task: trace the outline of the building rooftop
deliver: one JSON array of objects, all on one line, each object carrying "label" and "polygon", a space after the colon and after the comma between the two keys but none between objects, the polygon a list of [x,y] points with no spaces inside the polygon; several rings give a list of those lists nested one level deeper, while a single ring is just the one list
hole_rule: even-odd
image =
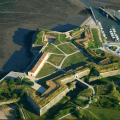
[{"label": "building rooftop", "polygon": [[29,72],[35,72],[36,71],[38,67],[44,59],[47,54],[47,52],[44,52],[43,54],[39,59],[34,65],[33,68],[32,66]]},{"label": "building rooftop", "polygon": [[101,61],[100,61],[102,65],[105,65],[111,63],[110,59],[108,58],[105,59]]}]

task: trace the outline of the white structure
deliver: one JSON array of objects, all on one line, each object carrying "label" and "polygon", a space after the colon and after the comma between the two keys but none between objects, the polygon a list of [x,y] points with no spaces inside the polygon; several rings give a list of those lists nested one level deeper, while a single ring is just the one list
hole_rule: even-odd
[{"label": "white structure", "polygon": [[34,66],[29,72],[28,70],[28,75],[31,76],[36,76],[43,66],[46,61],[49,57],[50,54],[46,52],[43,53],[43,54]]}]

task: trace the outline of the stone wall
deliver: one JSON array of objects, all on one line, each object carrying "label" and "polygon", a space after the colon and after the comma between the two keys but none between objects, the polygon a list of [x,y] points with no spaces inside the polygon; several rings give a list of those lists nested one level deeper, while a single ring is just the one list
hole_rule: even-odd
[{"label": "stone wall", "polygon": [[27,94],[26,96],[27,100],[30,105],[31,105],[38,115],[40,115],[40,109],[33,101]]},{"label": "stone wall", "polygon": [[77,75],[77,78],[81,78],[88,75],[90,71],[90,69],[88,69],[86,70],[75,74],[76,77]]},{"label": "stone wall", "polygon": [[100,76],[94,78],[90,78],[89,82],[90,80],[90,82],[95,80],[107,77],[116,75],[120,74],[120,69],[118,70],[110,71],[108,72],[100,73]]},{"label": "stone wall", "polygon": [[66,78],[60,81],[63,82],[65,84],[66,84],[73,81],[77,78],[81,78],[87,75],[88,75],[88,74],[90,71],[90,69],[87,69],[87,70],[77,73],[74,75],[70,77]]}]

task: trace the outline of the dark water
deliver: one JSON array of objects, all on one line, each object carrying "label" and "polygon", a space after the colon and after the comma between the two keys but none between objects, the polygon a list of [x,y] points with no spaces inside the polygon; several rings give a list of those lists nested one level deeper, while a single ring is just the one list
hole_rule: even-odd
[{"label": "dark water", "polygon": [[[120,31],[120,25],[116,22],[113,20],[109,18],[106,18],[106,16],[102,14],[99,10],[100,9],[98,9],[86,0],[79,0],[88,7],[91,7],[92,8],[94,13],[97,20],[101,22],[103,29],[108,39],[107,40],[109,41],[114,40],[110,37],[109,30],[112,26],[116,29],[116,33],[117,33],[120,39],[120,34],[119,29]],[[100,0],[96,0],[98,1]]]}]

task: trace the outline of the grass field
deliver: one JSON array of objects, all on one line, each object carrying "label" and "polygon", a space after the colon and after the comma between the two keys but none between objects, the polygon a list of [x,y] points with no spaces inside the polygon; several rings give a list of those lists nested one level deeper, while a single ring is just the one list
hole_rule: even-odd
[{"label": "grass field", "polygon": [[108,119],[108,120],[112,119],[116,120],[114,119],[120,119],[120,113],[119,115],[120,111],[119,110],[104,108],[102,108],[90,106],[88,109],[94,114],[98,117],[100,117],[98,118],[102,120],[104,119]]},{"label": "grass field", "polygon": [[65,56],[61,55],[57,55],[54,54],[50,55],[50,56],[48,60],[48,62],[50,62],[57,66],[59,66],[62,61],[63,60]]},{"label": "grass field", "polygon": [[101,47],[101,43],[99,39],[98,30],[97,28],[93,28],[91,29],[92,31],[93,36],[95,47],[96,48]]},{"label": "grass field", "polygon": [[56,71],[57,69],[51,65],[47,63],[44,64],[44,65],[37,75],[36,78],[42,77],[50,74]]},{"label": "grass field", "polygon": [[48,46],[46,47],[44,52],[48,52],[60,54],[64,54],[53,45],[52,44],[48,44]]},{"label": "grass field", "polygon": [[72,114],[71,114],[67,116],[62,119],[62,120],[67,119],[78,119],[76,115]]},{"label": "grass field", "polygon": [[66,38],[66,35],[65,34],[61,34],[60,37],[60,41],[62,42],[66,42],[70,41],[70,38]]},{"label": "grass field", "polygon": [[84,107],[88,104],[88,100],[78,99],[77,99],[72,103],[74,103],[80,106],[80,107]]},{"label": "grass field", "polygon": [[119,81],[120,79],[120,75],[117,75],[109,77],[99,79],[90,83],[91,85],[100,84],[104,84],[108,83],[112,81]]},{"label": "grass field", "polygon": [[66,43],[64,44],[63,44],[59,46],[58,47],[67,54],[73,53],[73,52],[77,51],[77,47],[76,49],[71,43]]},{"label": "grass field", "polygon": [[62,67],[62,69],[68,70],[78,68],[76,67],[82,66],[92,61],[82,53],[81,52],[77,52],[79,53],[76,53],[72,55],[67,58],[66,59],[63,64]]},{"label": "grass field", "polygon": [[69,102],[70,103],[68,103],[58,112],[54,115],[52,119],[57,119],[69,113],[74,111],[76,109],[76,105],[73,104]]},{"label": "grass field", "polygon": [[59,71],[51,75],[44,78],[40,79],[39,80],[37,83],[43,86],[45,86],[45,82],[58,76],[64,73],[62,72],[64,71]]}]

